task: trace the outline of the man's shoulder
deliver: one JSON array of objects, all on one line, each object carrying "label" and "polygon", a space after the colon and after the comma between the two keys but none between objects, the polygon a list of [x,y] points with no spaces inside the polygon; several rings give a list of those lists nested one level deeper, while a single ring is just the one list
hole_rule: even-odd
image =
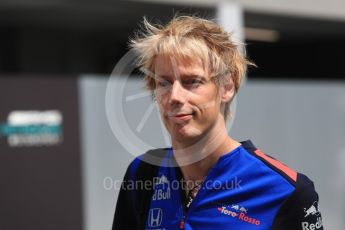
[{"label": "man's shoulder", "polygon": [[163,160],[166,156],[170,148],[156,148],[158,149],[153,149],[149,150],[142,154],[136,157],[130,164],[128,168],[133,179],[137,178],[146,177],[150,177],[150,175],[154,175],[158,169],[160,167]]},{"label": "man's shoulder", "polygon": [[[319,198],[312,180],[305,175],[292,169],[278,160],[266,154],[254,146],[250,140],[242,143],[243,146],[246,150],[246,152],[259,161],[255,161],[276,175],[279,174],[279,177],[289,182],[290,193],[286,195],[281,206],[278,211],[271,229],[283,230],[298,229],[309,229],[309,226],[314,226],[315,229],[322,230],[322,220],[318,205]],[[274,183],[274,186],[278,186],[278,183]],[[269,183],[270,180],[263,180]],[[267,174],[259,174],[263,176]]]},{"label": "man's shoulder", "polygon": [[249,154],[260,161],[260,162],[273,171],[277,173],[282,177],[288,181],[297,189],[298,188],[313,187],[313,183],[312,180],[302,173],[298,172],[279,160],[267,154],[256,147],[255,146],[249,139],[248,141],[242,142],[243,147],[244,147]]},{"label": "man's shoulder", "polygon": [[160,164],[160,163],[165,156],[166,158],[167,152],[168,151],[172,149],[170,148],[158,148],[154,149],[151,149],[147,151],[143,154],[137,157],[137,159],[145,162],[149,164],[157,165],[157,163]]}]

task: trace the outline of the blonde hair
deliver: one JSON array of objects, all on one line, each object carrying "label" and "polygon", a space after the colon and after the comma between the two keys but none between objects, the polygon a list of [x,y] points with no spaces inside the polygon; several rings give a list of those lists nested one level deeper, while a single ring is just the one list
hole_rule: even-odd
[{"label": "blonde hair", "polygon": [[[231,35],[213,21],[193,16],[176,16],[166,25],[154,25],[150,23],[144,18],[143,24],[144,28],[135,38],[130,40],[130,46],[135,52],[137,56],[137,64],[145,76],[146,87],[153,92],[156,86],[155,80],[152,76],[154,72],[154,60],[157,55],[167,55],[192,61],[195,57],[200,58],[205,69],[207,69],[218,87],[226,81],[226,76],[230,76],[234,82],[235,95],[238,91],[242,79],[246,73],[247,65],[254,65],[252,62],[248,61],[241,52],[240,47],[231,40]],[[229,114],[229,109],[231,101],[225,104],[224,118],[226,120]]]}]

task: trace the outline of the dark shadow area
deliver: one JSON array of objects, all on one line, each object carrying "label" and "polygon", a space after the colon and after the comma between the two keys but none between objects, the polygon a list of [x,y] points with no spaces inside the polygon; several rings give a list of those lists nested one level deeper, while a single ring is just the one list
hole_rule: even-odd
[{"label": "dark shadow area", "polygon": [[[154,22],[167,22],[175,13],[186,14],[193,14],[209,18],[215,18],[216,10],[212,8],[189,7],[176,5],[132,2],[122,1],[80,2],[76,1],[70,2],[40,3],[28,5],[18,2],[6,5],[0,9],[0,74],[24,74],[50,74],[73,75],[85,73],[110,74],[115,65],[126,52],[129,38],[134,36],[144,16]],[[342,66],[342,57],[345,52],[345,22],[320,19],[302,18],[287,16],[262,14],[251,12],[245,12],[245,27],[274,30],[280,37],[274,42],[264,42],[250,38],[246,40],[248,57],[257,64],[258,68],[250,68],[249,73],[249,79],[285,79],[342,80],[345,76],[345,70]]]}]

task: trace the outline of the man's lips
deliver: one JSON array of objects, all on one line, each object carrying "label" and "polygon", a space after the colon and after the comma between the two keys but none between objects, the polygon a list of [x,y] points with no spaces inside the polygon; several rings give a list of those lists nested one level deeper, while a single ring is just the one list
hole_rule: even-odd
[{"label": "man's lips", "polygon": [[182,113],[184,114],[180,114],[170,115],[168,116],[170,120],[171,120],[178,123],[184,122],[189,120],[193,117],[193,113]]}]

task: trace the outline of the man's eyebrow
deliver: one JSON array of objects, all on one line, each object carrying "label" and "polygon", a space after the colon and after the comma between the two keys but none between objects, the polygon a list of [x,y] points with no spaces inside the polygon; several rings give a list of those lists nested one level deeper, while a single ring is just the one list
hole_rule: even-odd
[{"label": "man's eyebrow", "polygon": [[[178,76],[182,79],[197,78],[202,80],[206,80],[206,77],[202,75],[196,74],[185,74]],[[162,79],[166,80],[170,80],[172,77],[173,79],[173,77],[166,75],[156,75],[156,80]]]},{"label": "man's eyebrow", "polygon": [[196,79],[206,80],[206,77],[202,75],[196,74],[188,74],[184,75],[181,75],[182,80],[183,79],[187,78],[187,79],[191,78],[195,79],[198,78]]},{"label": "man's eyebrow", "polygon": [[172,79],[170,78],[172,77],[165,75],[157,75],[156,73],[155,78],[157,80],[163,80],[161,79],[166,80]]}]

